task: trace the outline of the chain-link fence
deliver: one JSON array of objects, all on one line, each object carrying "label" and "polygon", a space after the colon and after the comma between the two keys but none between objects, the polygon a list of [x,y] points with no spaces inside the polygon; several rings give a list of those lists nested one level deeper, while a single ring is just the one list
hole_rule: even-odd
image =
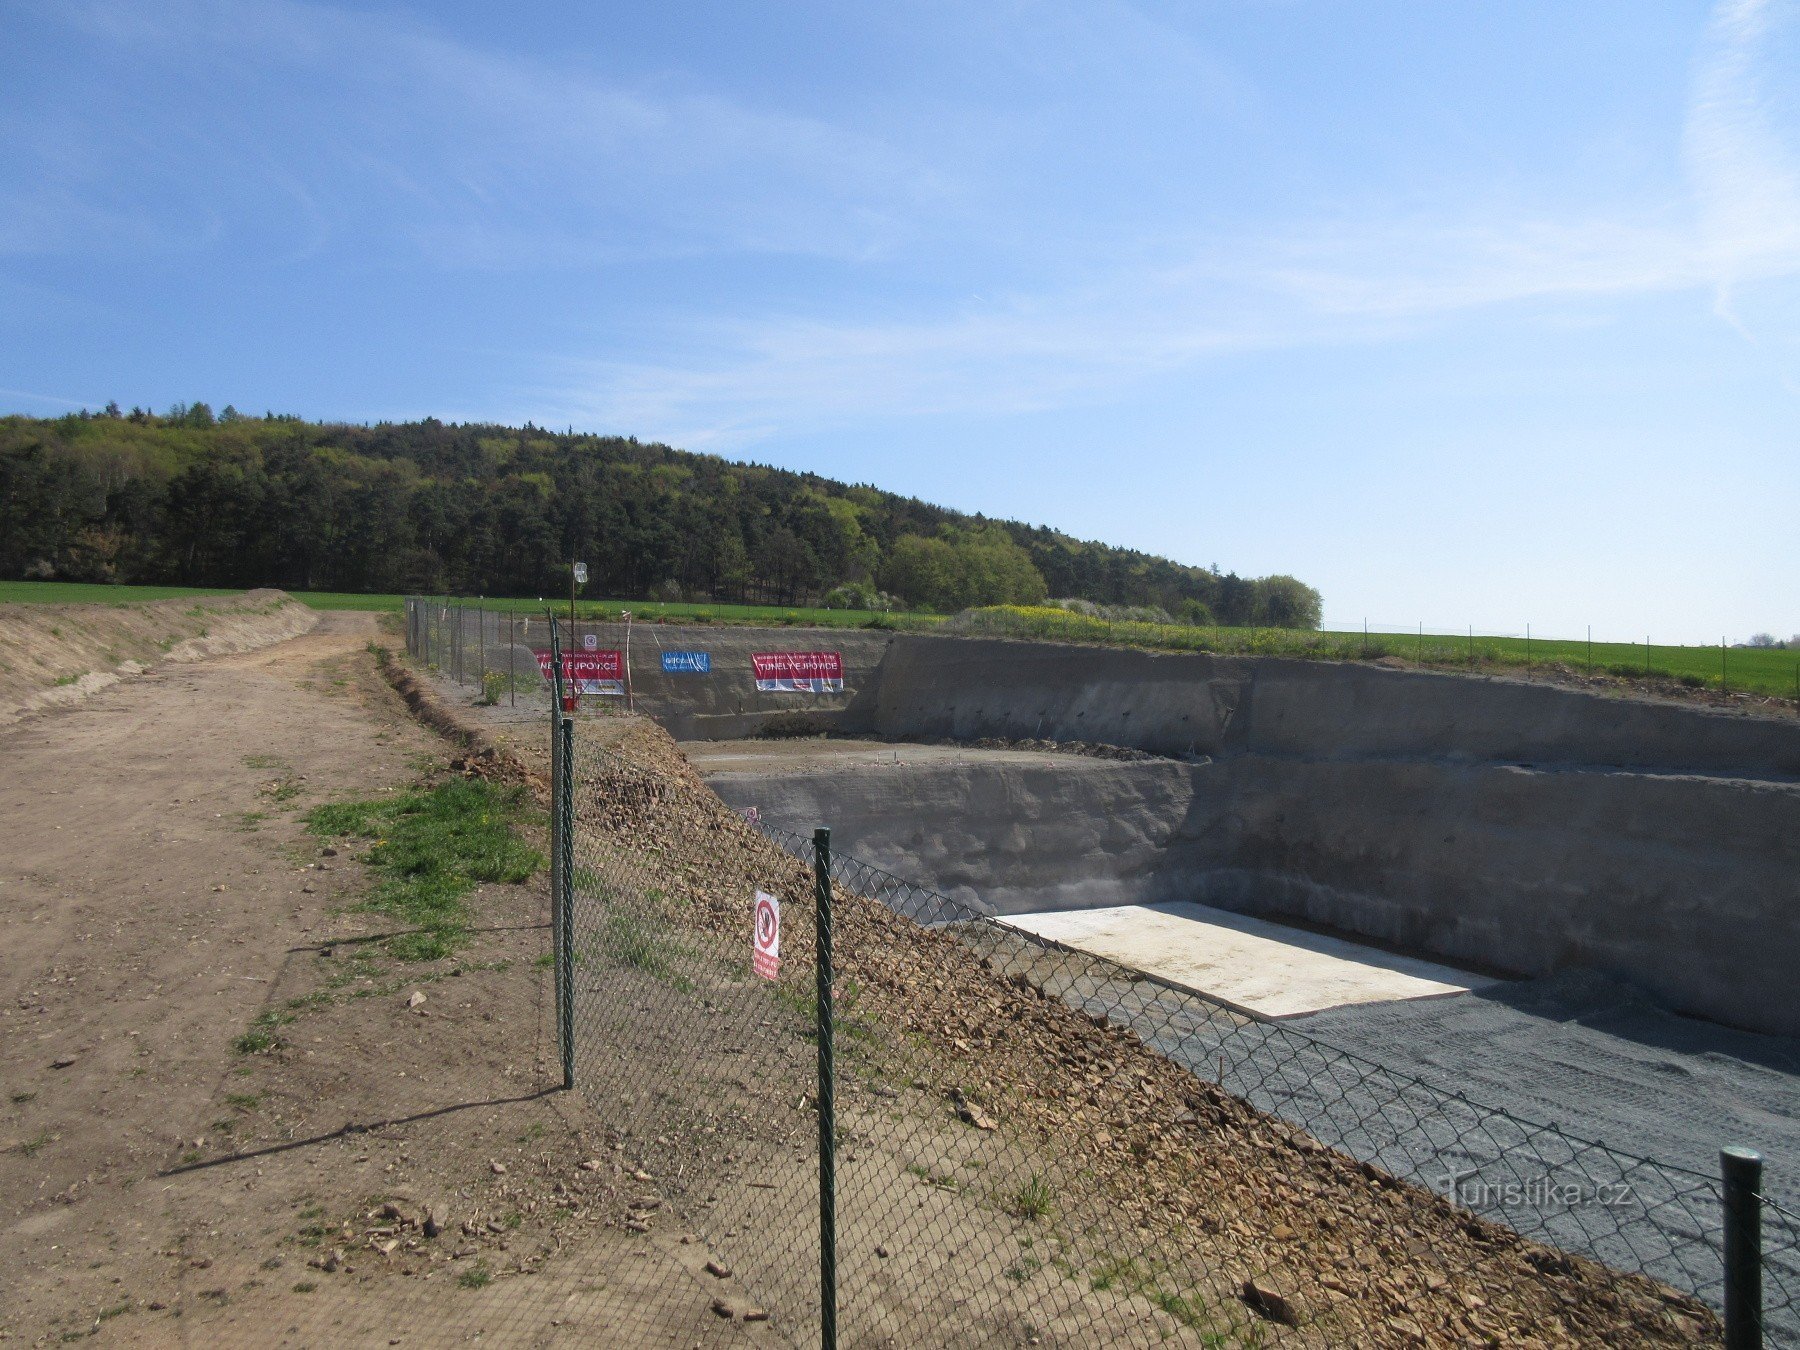
[{"label": "chain-link fence", "polygon": [[[833,859],[834,874],[845,886],[919,922],[952,932],[1004,978],[1023,978],[1045,994],[1123,1027],[1168,1059],[1338,1150],[1446,1196],[1461,1207],[1562,1251],[1584,1254],[1617,1270],[1640,1273],[1723,1309],[1727,1303],[1724,1218],[1720,1178],[1614,1149],[1400,1073],[1279,1022],[1252,1018],[1203,996],[1040,936],[841,853]],[[1764,1196],[1761,1305],[1770,1344],[1800,1344],[1800,1234],[1791,1211]],[[762,832],[798,858],[810,856],[805,838],[765,825]]]},{"label": "chain-link fence", "polygon": [[[721,1316],[770,1315],[764,1334],[795,1343],[820,1337],[820,1158],[836,1164],[839,1261],[835,1275],[845,1343],[1261,1343],[1261,1337],[1377,1343],[1385,1326],[1432,1326],[1423,1297],[1443,1295],[1445,1337],[1550,1319],[1612,1342],[1708,1339],[1727,1297],[1719,1179],[1638,1156],[1478,1103],[1307,1035],[1067,947],[841,854],[829,861],[840,913],[835,1072],[819,1075],[820,1024],[810,840],[744,821],[715,800],[602,745],[605,723],[554,715],[558,986],[566,1075],[594,1106],[644,1193],[627,1221],[649,1234],[667,1214],[704,1240],[721,1270]],[[407,606],[408,645],[420,658],[497,702],[539,715],[557,703],[548,681],[563,642],[600,653],[628,641],[623,629],[421,600]],[[1362,1288],[1364,1254],[1338,1251],[1343,1196],[1317,1202],[1320,1181],[1281,1170],[1331,1155],[1322,1144],[1368,1166],[1358,1181],[1381,1199],[1388,1176],[1413,1182],[1430,1221],[1380,1262],[1398,1282]],[[1772,1198],[1763,1205],[1762,1302],[1770,1344],[1800,1344],[1800,1258],[1791,1211]],[[750,963],[749,915],[758,892],[781,900],[781,977],[761,979]],[[820,1151],[821,1084],[837,1086],[832,1146]],[[1508,1245],[1472,1215],[1543,1245]],[[602,686],[604,659],[572,670]],[[586,697],[587,710],[624,701]]]},{"label": "chain-link fence", "polygon": [[[876,956],[873,904],[838,909],[839,977],[821,1003],[813,876],[720,804],[672,800],[664,781],[594,742],[592,723],[558,718],[557,914],[568,1077],[599,1113],[645,1192],[634,1222],[651,1231],[667,1211],[702,1240],[748,1301],[726,1309],[740,1319],[768,1313],[768,1332],[792,1344],[918,1345],[1255,1344],[1260,1318],[1205,1248],[1156,1231],[1071,1152],[1004,1123],[1005,1086],[912,1040],[919,1018],[893,1016],[910,983]],[[780,901],[778,977],[766,979],[752,965],[752,901],[760,893]],[[835,1299],[821,1294],[821,1191],[835,1197]],[[836,1305],[835,1338],[822,1336],[821,1316]],[[668,828],[685,831],[684,848],[665,847]],[[821,1138],[822,1084],[829,1090],[827,1134]],[[819,1073],[824,1047],[832,1047],[830,1071]]]},{"label": "chain-link fence", "polygon": [[[637,1221],[650,1230],[664,1205],[704,1240],[782,1340],[811,1343],[834,1299],[820,1290],[822,1251],[834,1251],[837,1330],[851,1344],[1382,1343],[1560,1326],[1585,1342],[1688,1343],[1718,1334],[1704,1303],[1723,1303],[1719,1183],[1455,1097],[1275,1023],[1262,1022],[1094,956],[1065,948],[846,856],[827,859],[837,903],[832,998],[819,998],[813,841],[745,821],[705,793],[601,745],[602,724],[557,717],[559,946],[568,1074],[612,1128],[615,1146],[646,1186]],[[1764,1270],[1771,1340],[1793,1333],[1793,1245],[1774,1240]],[[762,892],[781,901],[780,978],[764,980],[751,963],[751,899]],[[820,1193],[835,1194],[836,1243],[821,1245]],[[818,1072],[823,1043],[837,1051],[831,1072]]]}]

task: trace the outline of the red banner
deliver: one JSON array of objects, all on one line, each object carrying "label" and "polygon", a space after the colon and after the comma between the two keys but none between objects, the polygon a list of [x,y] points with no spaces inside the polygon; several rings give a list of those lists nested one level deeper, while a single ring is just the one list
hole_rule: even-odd
[{"label": "red banner", "polygon": [[[564,680],[578,693],[620,696],[624,694],[624,659],[620,649],[571,651],[562,653]],[[552,652],[548,649],[533,649],[544,678],[549,682],[552,677]]]},{"label": "red banner", "polygon": [[752,654],[752,662],[756,686],[759,691],[781,691],[822,693],[841,692],[843,688],[843,670],[841,654],[837,652],[776,652]]}]

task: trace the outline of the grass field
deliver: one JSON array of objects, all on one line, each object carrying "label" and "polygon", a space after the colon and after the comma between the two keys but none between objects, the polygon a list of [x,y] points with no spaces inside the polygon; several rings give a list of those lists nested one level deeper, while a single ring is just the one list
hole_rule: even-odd
[{"label": "grass field", "polygon": [[[1501,669],[1523,673],[1550,665],[1628,680],[1674,681],[1691,688],[1739,691],[1800,701],[1800,650],[1631,644],[1457,635],[1380,634],[1113,622],[1049,608],[993,607],[958,616],[795,607],[583,599],[576,608],[581,619],[607,619],[628,608],[639,621],[859,628],[877,626],[906,631],[941,631],[1148,647],[1156,649],[1345,660],[1396,658],[1432,668]],[[0,581],[0,602],[129,603],[239,592],[197,588]],[[405,603],[402,595],[290,592],[315,609],[399,612]],[[565,614],[567,601],[530,598],[466,600],[460,603],[536,613],[548,605]]]},{"label": "grass field", "polygon": [[[943,622],[942,616],[919,614],[884,616],[871,611],[755,605],[669,603],[621,600],[580,600],[577,614],[584,619],[607,619],[626,609],[645,621],[678,621],[783,626],[864,627],[877,618],[895,617],[920,626]],[[29,581],[0,581],[0,603],[140,603],[173,598],[240,594],[237,590],[164,586],[141,586]],[[404,595],[289,591],[294,598],[315,609],[401,612]],[[567,598],[523,597],[464,601],[502,609],[512,605],[521,613],[539,613],[550,605],[560,614],[567,614]]]},{"label": "grass field", "polygon": [[[169,586],[142,586],[30,581],[0,581],[0,603],[117,604],[144,603],[168,599],[242,594],[242,590]],[[398,612],[403,608],[404,597],[399,595],[371,595],[323,592],[288,592],[296,599],[318,610],[360,610]]]},{"label": "grass field", "polygon": [[1375,660],[1389,657],[1437,669],[1505,670],[1522,673],[1550,667],[1628,680],[1673,681],[1689,688],[1747,692],[1800,701],[1800,650],[1632,644],[1459,635],[1399,634],[1117,623],[1049,608],[996,607],[967,613],[947,622],[946,630],[1051,640],[1100,642],[1175,650],[1339,660]]}]

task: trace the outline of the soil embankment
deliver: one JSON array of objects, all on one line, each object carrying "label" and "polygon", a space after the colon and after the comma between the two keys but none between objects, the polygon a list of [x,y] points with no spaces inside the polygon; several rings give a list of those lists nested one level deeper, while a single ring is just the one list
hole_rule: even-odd
[{"label": "soil embankment", "polygon": [[139,603],[50,605],[0,604],[0,727],[34,710],[73,703],[161,662],[185,662],[251,650],[310,631],[319,621],[319,614],[277,590],[254,590],[239,596],[202,597]]},{"label": "soil embankment", "polygon": [[[698,1269],[709,1254],[671,1232],[626,1236],[626,1201],[641,1191],[551,1074],[544,883],[484,886],[469,900],[478,925],[467,948],[444,960],[400,963],[380,955],[395,920],[359,909],[368,884],[361,862],[303,829],[303,813],[322,803],[399,792],[468,758],[416,723],[365,650],[380,635],[372,614],[328,613],[302,636],[231,656],[160,667],[74,706],[52,709],[0,731],[0,941],[0,1083],[0,1342],[247,1345],[546,1344],[756,1343],[751,1328],[721,1321],[708,1306],[725,1286]],[[248,640],[270,613],[195,617],[211,640]],[[105,608],[85,630],[97,635],[123,611]],[[71,629],[47,609],[29,608],[46,623]]]}]

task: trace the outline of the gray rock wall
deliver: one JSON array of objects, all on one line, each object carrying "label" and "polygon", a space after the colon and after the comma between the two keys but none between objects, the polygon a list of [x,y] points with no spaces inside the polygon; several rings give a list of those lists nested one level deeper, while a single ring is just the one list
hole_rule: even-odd
[{"label": "gray rock wall", "polygon": [[[1070,758],[1065,766],[927,764],[872,772],[714,778],[724,796],[795,828],[831,823],[840,847],[928,886],[1007,910],[1189,898],[1271,917],[1302,918],[1437,956],[1527,976],[1587,965],[1640,985],[1674,1008],[1764,1032],[1800,1033],[1800,724],[1499,679],[1287,660],[1176,655],[991,640],[857,634],[855,683],[828,713],[835,729],[898,738],[1036,737],[1122,744],[1185,760],[1121,765]],[[725,735],[766,715],[685,705],[677,689],[668,694],[676,734]],[[746,653],[768,639],[739,633]]]}]

